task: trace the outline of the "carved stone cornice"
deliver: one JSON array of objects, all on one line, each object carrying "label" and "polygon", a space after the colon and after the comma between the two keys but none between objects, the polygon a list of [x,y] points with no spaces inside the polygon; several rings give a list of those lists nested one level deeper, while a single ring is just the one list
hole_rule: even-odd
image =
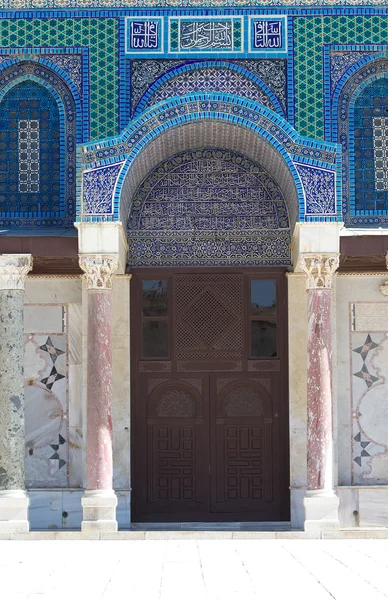
[{"label": "carved stone cornice", "polygon": [[339,265],[339,253],[314,254],[306,253],[301,253],[299,260],[299,266],[304,271],[307,276],[306,283],[306,289],[330,289],[332,286],[332,279]]},{"label": "carved stone cornice", "polygon": [[0,254],[0,290],[25,290],[25,280],[29,271],[32,269],[33,259],[30,254]]},{"label": "carved stone cornice", "polygon": [[114,274],[118,269],[119,265],[119,255],[79,255],[79,263],[81,268],[84,272],[88,290],[110,290],[112,287],[112,278]]}]

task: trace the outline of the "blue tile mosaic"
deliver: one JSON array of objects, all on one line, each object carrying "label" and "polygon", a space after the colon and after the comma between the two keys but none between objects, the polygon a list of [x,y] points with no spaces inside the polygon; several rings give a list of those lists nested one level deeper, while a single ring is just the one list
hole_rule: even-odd
[{"label": "blue tile mosaic", "polygon": [[[362,215],[379,214],[381,210],[386,213],[388,208],[388,189],[378,189],[379,184],[375,179],[375,173],[377,169],[374,142],[374,134],[377,126],[375,119],[380,117],[379,121],[388,117],[388,78],[384,77],[375,81],[365,88],[357,98],[355,103],[353,121],[354,139],[354,159],[355,215]],[[382,152],[388,141],[385,135],[381,137],[380,148],[376,148],[376,152]]]},{"label": "blue tile mosaic", "polygon": [[326,102],[326,131],[333,141],[339,140],[342,146],[342,163],[343,211],[344,221],[347,226],[388,226],[388,191],[377,185],[376,168],[376,158],[374,140],[374,118],[388,116],[388,54],[385,47],[379,46],[355,45],[351,47],[334,46],[326,51],[325,70],[325,89],[329,98]]}]

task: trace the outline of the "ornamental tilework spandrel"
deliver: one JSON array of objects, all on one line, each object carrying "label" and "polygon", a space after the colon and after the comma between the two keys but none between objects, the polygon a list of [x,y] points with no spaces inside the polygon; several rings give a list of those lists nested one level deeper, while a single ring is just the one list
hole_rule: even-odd
[{"label": "ornamental tilework spandrel", "polygon": [[289,226],[286,206],[280,191],[264,169],[242,156],[233,152],[214,149],[201,149],[179,154],[156,168],[143,183],[135,196],[128,224],[128,240],[130,248],[130,264],[135,265],[190,265],[289,264]]},{"label": "ornamental tilework spandrel", "polygon": [[87,172],[83,174],[83,203],[84,201],[83,211],[85,215],[111,215],[113,212],[113,195],[116,182],[122,167],[123,163],[119,163],[111,166]]},{"label": "ornamental tilework spandrel", "polygon": [[303,184],[306,202],[305,211],[307,216],[314,216],[335,214],[336,210],[335,177],[334,172],[298,164],[297,168]]},{"label": "ornamental tilework spandrel", "polygon": [[270,99],[260,87],[242,74],[228,69],[216,68],[202,68],[180,74],[160,86],[147,100],[145,107],[152,105],[172,97],[197,92],[218,92],[243,96],[251,100],[258,102],[276,112],[276,109]]},{"label": "ornamental tilework spandrel", "polygon": [[[0,22],[0,47],[51,47],[66,46],[89,47],[90,51],[89,81],[90,87],[90,139],[100,139],[117,134],[118,120],[117,84],[118,72],[117,64],[118,58],[118,24],[117,19],[109,18],[69,18],[65,19],[51,18],[19,19],[15,20],[2,18]],[[71,65],[73,72],[76,67]]]},{"label": "ornamental tilework spandrel", "polygon": [[[231,68],[240,66],[250,74],[257,77],[273,92],[280,104],[285,114],[287,101],[286,78],[286,60],[268,60],[243,60],[217,61],[217,68],[212,61],[200,60],[185,61],[179,60],[131,60],[131,100],[132,114],[141,99],[151,87],[158,94],[157,80],[162,81],[162,77],[173,72],[176,76],[182,68],[181,78],[185,73],[185,78],[178,80],[174,78],[174,90],[180,94],[206,90],[201,88],[201,79],[206,79],[210,84],[215,86],[212,91],[224,91],[228,90],[232,93],[252,98],[257,100],[265,95],[260,87],[256,85],[256,90],[245,89],[247,85],[250,86],[254,77],[250,80],[246,75],[236,81],[234,86],[228,81],[233,72]],[[214,80],[214,75],[208,74],[210,69],[220,75],[218,81]],[[207,69],[200,74],[196,74],[193,81],[192,75],[194,71],[201,71],[203,67]],[[151,100],[147,98],[147,105],[151,104]]]}]

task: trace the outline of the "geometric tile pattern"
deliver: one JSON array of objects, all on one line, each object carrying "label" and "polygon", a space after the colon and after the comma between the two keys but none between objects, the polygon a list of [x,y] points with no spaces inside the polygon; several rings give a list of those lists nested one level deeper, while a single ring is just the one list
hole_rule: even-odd
[{"label": "geometric tile pattern", "polygon": [[58,217],[66,215],[61,209],[60,196],[64,197],[65,187],[60,185],[60,171],[65,169],[64,157],[60,150],[60,138],[63,134],[64,122],[61,122],[57,103],[51,92],[35,81],[22,81],[10,89],[5,95],[0,103],[0,127],[1,135],[0,146],[7,149],[4,162],[0,160],[0,171],[3,175],[0,185],[0,212],[2,217],[9,218],[15,215],[19,218],[42,217]]},{"label": "geometric tile pattern", "polygon": [[[0,223],[2,227],[70,226],[74,223],[76,192],[76,144],[77,134],[76,108],[73,96],[67,84],[50,68],[33,60],[22,60],[18,58],[13,64],[5,63],[0,71],[0,144],[2,148],[0,166],[2,177],[0,184]],[[19,127],[19,120],[39,121],[39,148],[36,140],[30,142],[36,146],[34,154],[40,170],[33,174],[39,182],[39,191],[23,192],[19,190],[18,183],[20,167],[17,134]],[[25,163],[25,148],[21,156]]]},{"label": "geometric tile pattern", "polygon": [[[239,71],[242,77],[256,84],[257,94],[261,88],[260,83],[265,85],[265,90],[272,90],[271,99],[275,96],[282,109],[281,114],[285,115],[287,102],[286,77],[286,61],[280,59],[274,60],[263,59],[259,60],[230,60],[214,61],[197,59],[193,60],[162,60],[131,60],[131,99],[132,115],[138,104],[137,113],[142,111],[146,105],[151,105],[150,98],[157,93],[160,85],[166,86],[170,78],[174,78],[181,74],[187,77],[195,71],[212,68],[217,68],[220,76],[213,91],[220,85],[232,85],[229,81],[229,75]],[[190,81],[191,91],[206,91],[194,81]],[[236,87],[231,93],[246,95],[251,92],[241,90]],[[190,93],[182,88],[179,93]],[[202,77],[206,77],[206,72],[202,72]]]},{"label": "geometric tile pattern", "polygon": [[322,48],[326,44],[358,44],[378,44],[384,42],[388,35],[388,20],[385,16],[377,15],[369,16],[341,15],[343,16],[330,15],[315,17],[300,17],[294,19],[294,39],[298,41],[294,48],[295,64],[295,92],[296,114],[296,128],[300,135],[309,136],[319,139],[324,139],[323,85],[322,68]]},{"label": "geometric tile pattern", "polygon": [[388,118],[386,117],[381,118],[373,117],[373,139],[374,143],[375,179],[376,191],[382,190],[388,191]]},{"label": "geometric tile pattern", "polygon": [[354,172],[355,194],[355,214],[362,215],[372,212],[387,210],[388,195],[387,190],[387,165],[386,144],[387,140],[385,124],[388,120],[384,118],[388,109],[388,78],[382,78],[374,81],[366,87],[357,98],[354,109]]},{"label": "geometric tile pattern", "polygon": [[117,100],[118,52],[117,18],[72,18],[62,19],[54,18],[16,19],[6,19],[3,14],[0,23],[0,39],[1,47],[50,46],[72,46],[89,47],[90,53],[90,139],[100,139],[117,134],[118,120],[117,116],[118,106]]},{"label": "geometric tile pattern", "polygon": [[19,192],[39,192],[40,187],[39,176],[39,160],[40,156],[39,145],[39,120],[31,119],[19,119],[18,126],[18,159],[17,163],[19,167]]},{"label": "geometric tile pattern", "polygon": [[181,95],[198,92],[218,92],[232,94],[237,94],[260,103],[275,111],[274,106],[262,89],[249,79],[241,74],[228,69],[216,68],[202,68],[186,72],[174,77],[159,87],[148,99],[145,108],[173,96]]},{"label": "geometric tile pattern", "polygon": [[[388,69],[387,52],[378,54],[371,52],[369,56],[361,58],[358,64],[350,67],[343,76],[335,91],[330,103],[326,104],[326,116],[328,120],[326,130],[333,140],[341,143],[343,167],[342,172],[342,205],[344,222],[347,226],[388,225],[388,212],[387,207],[388,193],[381,186],[383,180],[376,180],[375,168],[380,166],[385,152],[382,137],[375,139],[374,117],[380,123],[387,113],[388,80],[386,76]],[[381,127],[376,127],[377,133],[382,132]]]}]

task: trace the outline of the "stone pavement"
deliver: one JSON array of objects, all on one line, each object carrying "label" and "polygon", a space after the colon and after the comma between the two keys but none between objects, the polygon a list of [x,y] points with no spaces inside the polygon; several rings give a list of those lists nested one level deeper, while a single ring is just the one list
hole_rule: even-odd
[{"label": "stone pavement", "polygon": [[41,600],[120,600],[126,598],[133,600],[275,600],[283,598],[305,600],[374,600],[388,598],[388,540],[188,540],[122,541],[0,541],[0,600],[28,599]]}]

